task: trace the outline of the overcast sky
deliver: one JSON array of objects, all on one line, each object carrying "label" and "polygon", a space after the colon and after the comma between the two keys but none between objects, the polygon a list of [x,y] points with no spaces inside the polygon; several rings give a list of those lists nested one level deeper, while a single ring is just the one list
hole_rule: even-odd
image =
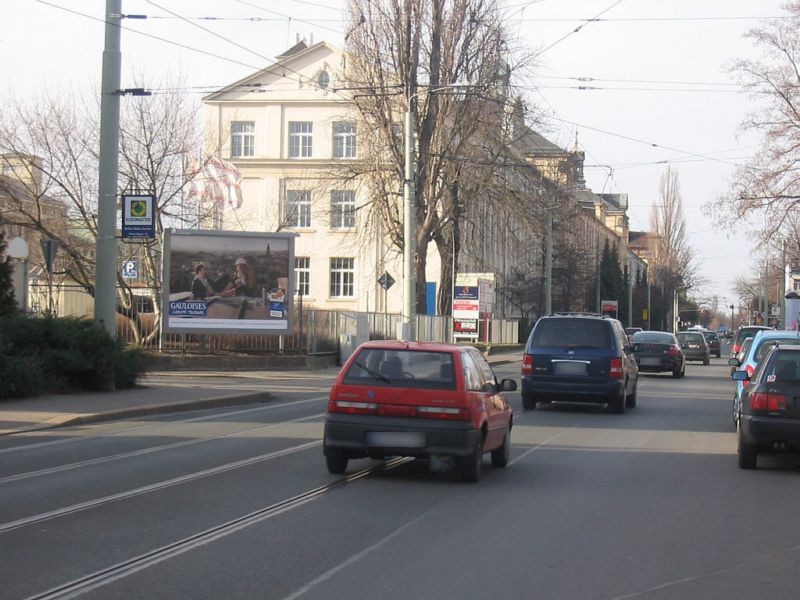
[{"label": "overcast sky", "polygon": [[[668,163],[679,172],[689,240],[708,285],[696,293],[725,297],[725,305],[734,300],[734,278],[755,273],[757,254],[739,231],[724,232],[702,214],[702,206],[725,190],[734,166],[754,153],[758,140],[751,135],[739,135],[739,124],[754,104],[747,95],[739,93],[725,67],[736,57],[755,56],[752,44],[742,35],[768,18],[784,16],[781,0],[533,0],[506,0],[510,29],[533,50],[541,51],[536,76],[520,90],[546,117],[543,134],[566,149],[574,146],[576,134],[586,157],[588,185],[595,191],[629,193],[631,229],[648,230],[651,206],[658,196],[658,182]],[[182,71],[199,96],[263,68],[300,36],[342,45],[344,0],[122,0],[123,15],[148,15],[146,20],[125,19],[122,35],[123,87],[131,87],[135,73],[158,81],[166,70]],[[20,98],[47,91],[92,89],[98,85],[102,53],[104,0],[5,0],[0,9],[0,84]]]}]

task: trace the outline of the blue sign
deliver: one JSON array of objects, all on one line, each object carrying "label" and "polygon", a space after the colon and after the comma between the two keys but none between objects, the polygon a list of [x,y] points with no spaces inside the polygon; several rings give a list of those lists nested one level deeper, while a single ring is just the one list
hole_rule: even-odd
[{"label": "blue sign", "polygon": [[146,195],[122,195],[122,239],[155,239],[155,196],[151,194]]},{"label": "blue sign", "polygon": [[455,300],[478,300],[479,297],[478,292],[479,289],[478,286],[457,286],[455,289]]},{"label": "blue sign", "polygon": [[169,316],[198,317],[205,317],[207,313],[207,303],[202,300],[195,301],[184,300],[180,301],[169,301]]},{"label": "blue sign", "polygon": [[122,277],[126,279],[134,279],[138,278],[138,266],[136,260],[126,260],[123,266],[122,273]]}]

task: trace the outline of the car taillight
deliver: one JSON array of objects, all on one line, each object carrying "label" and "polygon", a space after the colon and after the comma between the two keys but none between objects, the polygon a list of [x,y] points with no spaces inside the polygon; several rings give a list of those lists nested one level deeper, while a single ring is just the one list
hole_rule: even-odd
[{"label": "car taillight", "polygon": [[376,414],[378,410],[378,406],[376,403],[356,402],[351,401],[333,400],[331,399],[328,404],[328,412],[333,413],[358,414]]},{"label": "car taillight", "polygon": [[610,364],[609,376],[612,378],[622,378],[623,374],[622,359],[620,358],[612,358]]},{"label": "car taillight", "polygon": [[732,347],[731,354],[735,356],[741,350],[741,346],[738,344],[733,344]]},{"label": "car taillight", "polygon": [[680,356],[681,352],[681,350],[675,346],[670,346],[667,350],[666,354],[669,356]]},{"label": "car taillight", "polygon": [[450,420],[465,420],[469,421],[471,418],[471,413],[469,408],[443,407],[423,406],[416,407],[416,415],[421,418],[426,418]]},{"label": "car taillight", "polygon": [[522,376],[533,375],[534,367],[533,356],[529,354],[525,354],[523,357],[523,360],[521,372]]},{"label": "car taillight", "polygon": [[758,392],[750,395],[750,406],[752,410],[782,411],[786,409],[786,398],[784,395],[771,393]]}]

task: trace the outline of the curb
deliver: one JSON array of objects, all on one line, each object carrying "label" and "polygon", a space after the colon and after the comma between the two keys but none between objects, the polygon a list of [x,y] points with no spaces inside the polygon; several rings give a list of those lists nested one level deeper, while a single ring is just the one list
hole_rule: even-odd
[{"label": "curb", "polygon": [[76,425],[102,422],[134,417],[192,411],[229,406],[270,402],[274,398],[270,392],[253,392],[255,393],[222,396],[185,402],[148,405],[141,405],[128,408],[104,412],[93,413],[65,418],[61,421],[42,423],[19,428],[11,431],[0,432],[0,437]]}]

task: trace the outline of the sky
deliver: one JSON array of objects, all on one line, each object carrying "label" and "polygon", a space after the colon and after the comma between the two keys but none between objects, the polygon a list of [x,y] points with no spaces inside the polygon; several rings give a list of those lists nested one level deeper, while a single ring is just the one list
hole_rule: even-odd
[{"label": "sky", "polygon": [[[704,214],[703,206],[726,191],[733,169],[756,151],[760,139],[740,130],[740,123],[757,105],[736,87],[727,67],[736,58],[758,56],[744,32],[784,13],[782,0],[668,0],[505,0],[507,25],[525,49],[536,54],[536,69],[518,85],[532,110],[543,117],[539,132],[568,150],[577,141],[586,154],[586,183],[596,192],[628,193],[631,230],[649,230],[651,207],[658,198],[659,180],[668,164],[679,173],[688,241],[694,252],[699,274],[707,283],[692,292],[697,298],[719,297],[723,306],[735,301],[735,279],[756,273],[759,252],[737,231],[724,231]],[[263,68],[300,37],[342,45],[345,31],[341,0],[121,0],[123,15],[146,15],[146,19],[125,18],[122,34],[122,87],[133,87],[135,76],[159,81],[168,72],[181,72],[198,97]],[[0,93],[11,93],[18,98],[53,92],[81,93],[99,87],[104,36],[103,14],[106,0],[16,0],[3,2],[0,11]]]}]

